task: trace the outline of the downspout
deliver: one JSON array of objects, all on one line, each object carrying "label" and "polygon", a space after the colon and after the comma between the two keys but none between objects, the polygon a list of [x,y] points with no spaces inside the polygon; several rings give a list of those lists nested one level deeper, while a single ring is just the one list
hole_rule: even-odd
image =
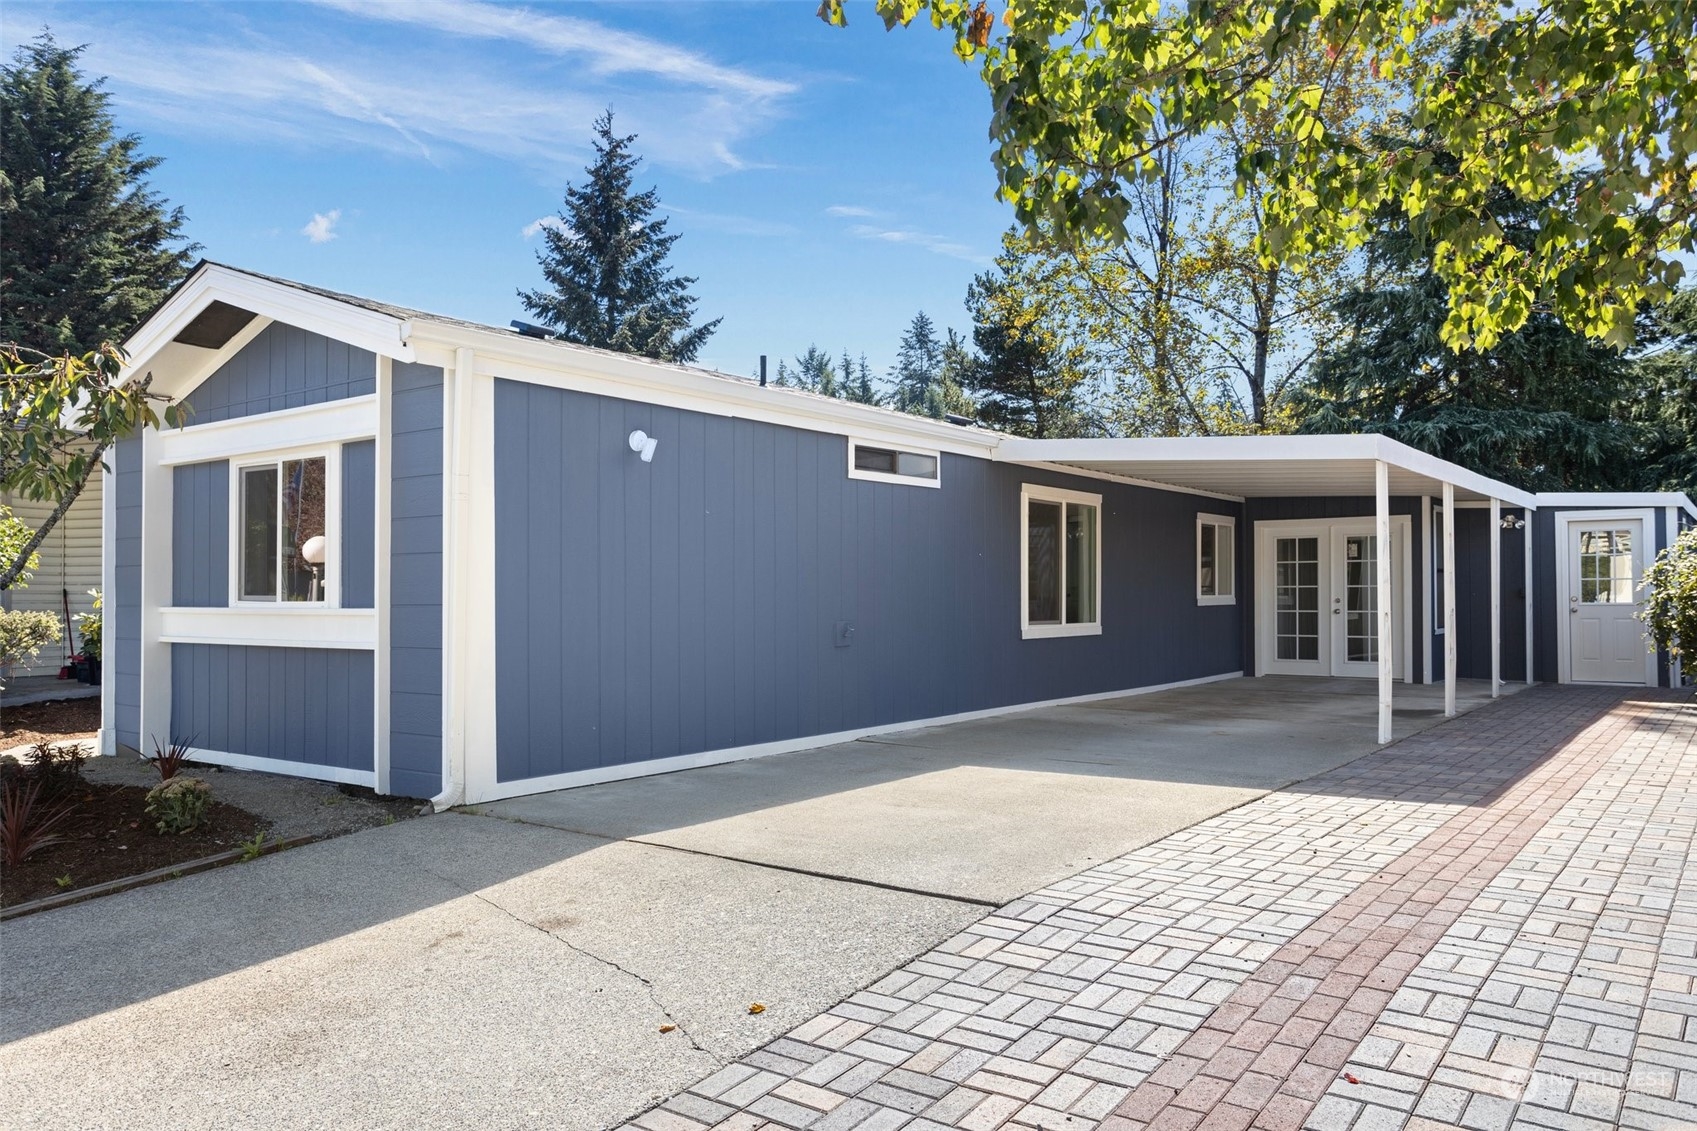
[{"label": "downspout", "polygon": [[465,575],[463,533],[469,497],[470,458],[467,423],[470,419],[475,356],[471,348],[456,349],[454,369],[444,398],[445,474],[445,505],[443,529],[443,708],[442,723],[443,747],[442,792],[431,799],[432,810],[439,813],[464,802],[466,780],[465,717],[465,643],[460,622],[465,603],[459,589]]}]

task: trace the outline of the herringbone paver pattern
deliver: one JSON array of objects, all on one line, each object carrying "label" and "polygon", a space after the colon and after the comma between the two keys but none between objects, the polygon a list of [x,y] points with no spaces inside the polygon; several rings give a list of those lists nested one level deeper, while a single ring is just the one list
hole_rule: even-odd
[{"label": "herringbone paver pattern", "polygon": [[[628,1124],[646,1131],[751,1131],[768,1125],[802,1131],[1047,1129],[1393,1127],[1428,1118],[1449,1125],[1505,1128],[1518,1112],[1543,1111],[1585,1127],[1592,1111],[1645,1112],[1645,1128],[1697,1094],[1690,1038],[1697,1035],[1697,889],[1676,886],[1691,848],[1693,719],[1684,696],[1570,688],[1532,691],[1205,822],[1015,901],[834,1008]],[[1640,1064],[1673,1071],[1666,1095],[1586,1080],[1540,1106],[1536,1085],[1569,1046],[1630,1072]]]}]

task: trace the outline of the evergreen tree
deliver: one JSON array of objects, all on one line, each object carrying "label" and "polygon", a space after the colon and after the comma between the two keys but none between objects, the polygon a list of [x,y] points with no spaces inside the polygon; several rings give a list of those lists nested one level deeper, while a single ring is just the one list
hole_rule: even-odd
[{"label": "evergreen tree", "polygon": [[[1490,350],[1452,349],[1440,335],[1451,306],[1448,288],[1433,268],[1431,248],[1403,222],[1398,208],[1368,247],[1380,285],[1357,288],[1337,302],[1347,334],[1315,361],[1312,384],[1293,393],[1291,407],[1300,432],[1376,432],[1528,490],[1625,489],[1638,477],[1634,428],[1615,419],[1617,402],[1633,387],[1633,364],[1617,351],[1571,330],[1547,310],[1534,310],[1520,329],[1505,334]],[[1533,245],[1540,206],[1499,191],[1492,196],[1492,216],[1507,240],[1525,249]]]},{"label": "evergreen tree", "polygon": [[[853,370],[853,378],[845,395],[849,400],[870,405],[883,405],[885,397],[875,387],[868,359],[864,352],[859,355]],[[846,368],[847,356],[845,351],[844,359]]]},{"label": "evergreen tree", "polygon": [[890,374],[893,385],[892,406],[900,411],[926,415],[941,415],[930,410],[935,399],[932,389],[941,376],[943,365],[943,343],[938,339],[934,323],[924,311],[920,311],[914,317],[901,339],[896,362]]},{"label": "evergreen tree", "polygon": [[81,355],[124,338],[186,274],[199,247],[183,239],[184,210],[170,207],[146,179],[163,159],[142,154],[138,135],[118,135],[103,80],[88,81],[77,65],[83,47],[61,48],[46,30],[0,69],[0,250],[0,339],[44,353]]},{"label": "evergreen tree", "polygon": [[596,159],[586,170],[586,183],[567,186],[559,225],[542,229],[546,244],[537,254],[548,289],[519,292],[524,308],[570,342],[676,362],[692,362],[722,320],[692,326],[697,299],[688,292],[696,278],[673,275],[665,260],[679,236],[667,233],[667,218],[653,218],[658,205],[657,189],[632,193],[633,175],[641,159],[630,151],[636,135],[614,135],[610,110],[594,122]]},{"label": "evergreen tree", "polygon": [[1046,438],[1086,435],[1098,430],[1088,425],[1082,401],[1090,377],[1088,350],[1057,313],[1065,309],[1049,285],[1051,273],[1047,258],[1032,254],[1024,242],[1010,234],[996,262],[997,270],[978,275],[968,289],[967,305],[974,319],[973,339],[979,355],[964,371],[964,384],[980,396],[980,418],[991,427],[1021,435]]},{"label": "evergreen tree", "polygon": [[1620,415],[1639,429],[1641,475],[1633,486],[1649,490],[1672,490],[1697,495],[1697,289],[1684,288],[1660,306],[1644,312],[1639,319],[1637,339],[1643,349],[1633,360],[1633,384],[1619,407]]}]

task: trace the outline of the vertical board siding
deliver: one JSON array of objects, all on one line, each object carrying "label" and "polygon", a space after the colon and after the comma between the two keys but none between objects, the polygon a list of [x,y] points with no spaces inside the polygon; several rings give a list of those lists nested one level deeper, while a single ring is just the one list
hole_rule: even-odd
[{"label": "vertical board siding", "polygon": [[[1194,593],[1195,514],[1241,512],[1229,502],[945,455],[940,490],[848,479],[846,438],[501,380],[496,385],[497,778],[508,781],[983,709],[1229,673],[1242,668],[1240,606],[1197,606]],[[1025,481],[1102,494],[1102,636],[1025,641],[1019,635],[1019,491]],[[660,439],[654,462],[643,465],[625,441],[635,427]],[[856,628],[850,647],[834,646],[838,621]]]},{"label": "vertical board siding", "polygon": [[343,608],[373,608],[375,593],[375,518],[376,498],[375,475],[375,440],[365,440],[343,444],[341,451],[342,502],[340,559],[342,574],[340,603]]},{"label": "vertical board siding", "polygon": [[183,399],[192,412],[187,417],[190,426],[370,394],[375,391],[375,355],[369,351],[282,323],[272,323]]},{"label": "vertical board siding", "polygon": [[172,603],[178,607],[221,607],[229,605],[229,461],[220,461],[177,466],[173,470]]},{"label": "vertical board siding", "polygon": [[[1457,677],[1486,680],[1490,679],[1490,511],[1485,508],[1458,508],[1456,521]],[[1521,530],[1501,531],[1500,585],[1501,609],[1500,674],[1505,681],[1524,680],[1525,642],[1524,544]],[[1436,677],[1442,679],[1444,654],[1442,635],[1437,634]],[[1521,509],[1503,507],[1503,516],[1524,517]]]},{"label": "vertical board siding", "polygon": [[[1263,497],[1247,500],[1249,521],[1240,536],[1238,601],[1246,608],[1242,629],[1244,656],[1255,657],[1255,603],[1257,596],[1255,522],[1318,519],[1373,518],[1377,508],[1372,496],[1322,496],[1318,497]],[[1430,575],[1422,583],[1423,537],[1419,496],[1392,496],[1389,500],[1389,515],[1411,517],[1409,546],[1411,603],[1410,622],[1413,639],[1413,679],[1419,682],[1424,676],[1427,658],[1421,631],[1423,612],[1428,600]],[[1252,660],[1246,663],[1246,672],[1254,667]]]},{"label": "vertical board siding", "polygon": [[107,662],[111,665],[105,677],[110,685],[106,693],[113,696],[116,742],[136,750],[142,749],[140,731],[140,700],[141,646],[140,642],[143,484],[142,479],[142,437],[136,434],[115,444],[112,465],[115,474],[114,593],[109,596],[115,615],[115,632]]},{"label": "vertical board siding", "polygon": [[171,738],[207,750],[367,772],[374,769],[373,653],[362,650],[288,648],[177,643],[171,646],[172,684]]},{"label": "vertical board siding", "polygon": [[442,741],[443,397],[444,379],[441,368],[396,362],[393,369],[391,473],[390,618],[390,784],[393,794],[427,798],[441,791]]}]

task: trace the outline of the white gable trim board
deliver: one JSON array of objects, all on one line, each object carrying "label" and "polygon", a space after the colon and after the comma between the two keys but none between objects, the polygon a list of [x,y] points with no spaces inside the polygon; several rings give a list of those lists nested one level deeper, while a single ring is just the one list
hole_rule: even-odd
[{"label": "white gable trim board", "polygon": [[[1272,576],[1264,551],[1280,524],[1251,518],[1252,499],[1300,502],[1289,528],[1372,533],[1375,507],[1395,546],[1396,678],[1434,679],[1432,502],[1448,484],[1467,507],[1585,507],[1612,516],[1697,514],[1685,496],[1534,496],[1377,436],[1032,441],[402,310],[206,264],[132,337],[130,370],[178,397],[240,374],[260,393],[212,400],[231,415],[143,437],[139,470],[104,473],[102,574],[109,595],[128,570],[140,574],[140,601],[108,603],[109,628],[139,626],[140,660],[132,686],[107,678],[100,747],[191,739],[203,760],[414,792],[429,786],[439,807],[770,754],[906,728],[1269,671]],[[240,563],[239,467],[303,452],[324,455],[329,472],[322,519],[330,545],[323,603],[172,602],[179,564],[221,576],[233,595]],[[1096,621],[1072,633],[1038,632],[1026,624],[1024,497],[1095,500]],[[322,341],[359,349],[375,373],[318,401],[267,412],[266,365],[287,365],[293,383]],[[1232,599],[1198,598],[1200,522],[1233,529]],[[936,476],[920,482],[855,469],[851,442],[936,456]],[[215,301],[255,316],[216,349],[175,340]],[[142,501],[140,551],[116,539],[120,475]],[[216,503],[182,495],[195,513],[173,516],[177,473],[200,475]],[[1527,600],[1527,657],[1544,632],[1559,633],[1560,620]],[[276,339],[281,325],[309,358],[243,354]],[[1389,706],[1388,663],[1340,665],[1381,682],[1381,727]],[[356,444],[376,481],[354,484],[342,466]],[[1497,646],[1474,644],[1500,668],[1501,602],[1490,604]],[[360,570],[369,607],[346,607],[345,588]],[[657,443],[647,462],[625,441],[640,429]],[[1497,529],[1463,552],[1495,561]],[[189,720],[219,730],[221,741],[180,733]],[[1145,637],[1177,642],[1160,650],[1126,646]]]}]

